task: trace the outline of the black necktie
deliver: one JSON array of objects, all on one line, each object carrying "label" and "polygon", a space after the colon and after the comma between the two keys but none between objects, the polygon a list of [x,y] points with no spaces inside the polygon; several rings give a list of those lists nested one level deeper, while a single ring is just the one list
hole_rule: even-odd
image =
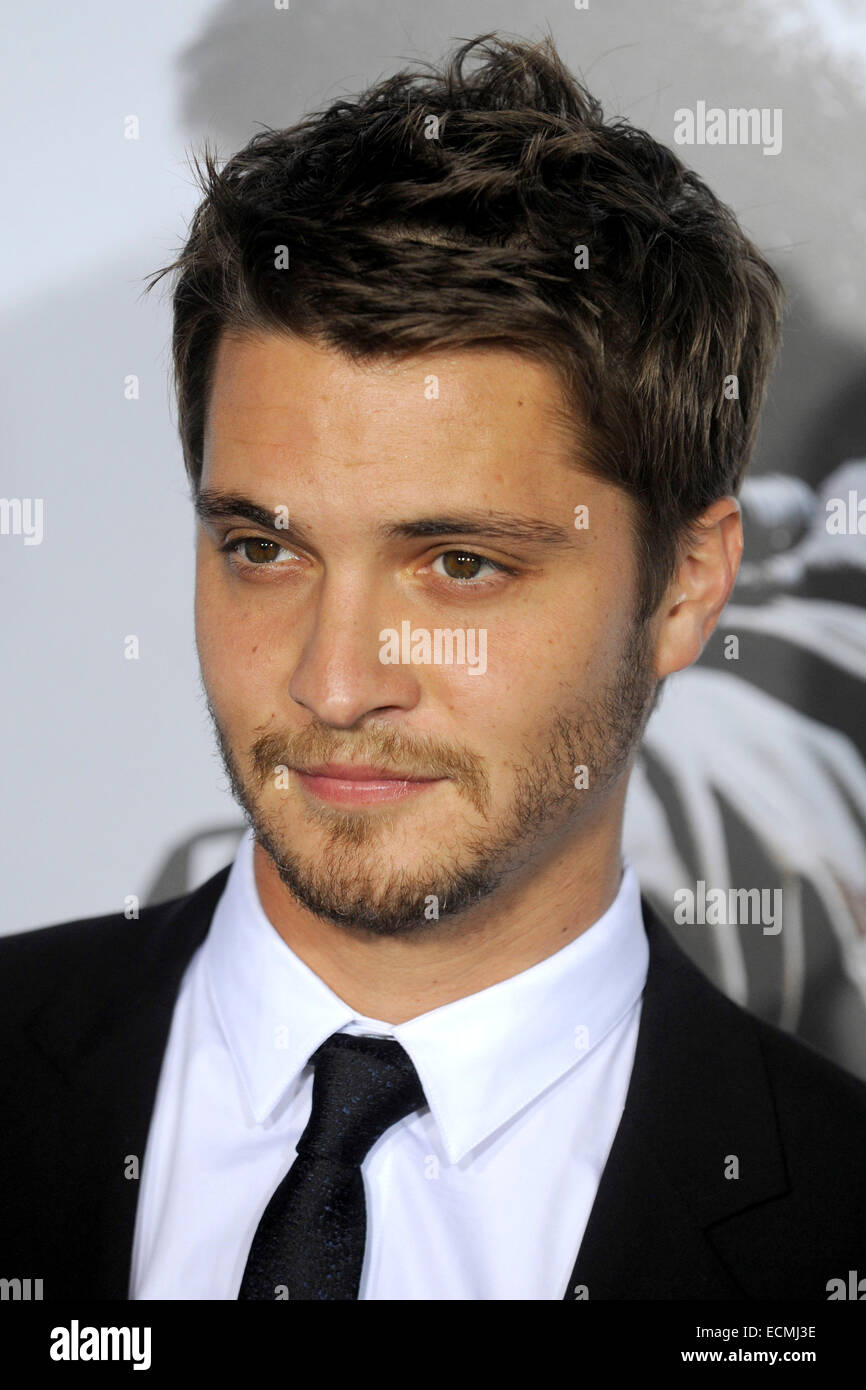
[{"label": "black necktie", "polygon": [[409,1055],[395,1039],[334,1033],[309,1058],[314,1070],[311,1117],[298,1143],[296,1159],[270,1199],[253,1238],[238,1298],[249,1300],[357,1300],[365,1249],[366,1211],[361,1165],[372,1144],[392,1125],[426,1103],[420,1081]]}]

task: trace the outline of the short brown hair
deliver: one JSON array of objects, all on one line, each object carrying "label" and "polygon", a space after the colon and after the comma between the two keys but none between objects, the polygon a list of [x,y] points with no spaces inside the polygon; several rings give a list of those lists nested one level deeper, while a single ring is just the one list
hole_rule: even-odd
[{"label": "short brown hair", "polygon": [[[441,70],[403,71],[284,130],[264,129],[219,169],[208,147],[193,164],[204,195],[179,258],[150,277],[148,287],[175,271],[173,357],[183,460],[195,490],[201,480],[205,416],[220,331],[287,331],[341,350],[356,360],[409,356],[427,349],[487,346],[519,351],[556,369],[576,435],[576,464],[623,488],[634,499],[643,620],[654,611],[673,575],[679,547],[701,512],[719,497],[738,490],[754,444],[760,408],[778,344],[783,295],[779,278],[740,228],[733,213],[667,147],[624,121],[605,123],[600,105],[564,66],[549,36],[533,44],[486,34],[461,44]],[[275,265],[278,246],[288,247],[289,269]],[[724,381],[737,378],[735,398]]]}]

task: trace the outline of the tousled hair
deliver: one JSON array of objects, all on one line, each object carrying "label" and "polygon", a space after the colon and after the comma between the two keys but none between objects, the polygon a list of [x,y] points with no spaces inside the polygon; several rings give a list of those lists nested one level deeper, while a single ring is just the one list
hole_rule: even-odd
[{"label": "tousled hair", "polygon": [[[632,498],[642,621],[654,611],[671,581],[682,543],[693,537],[699,515],[717,498],[737,492],[753,449],[762,400],[778,346],[784,297],[780,281],[724,204],[667,147],[625,121],[605,122],[600,105],[564,66],[549,36],[534,44],[491,34],[461,43],[443,68],[398,73],[283,130],[265,128],[220,167],[207,145],[193,163],[203,195],[179,258],[150,276],[147,289],[173,272],[173,359],[179,430],[187,473],[196,491],[201,481],[205,421],[217,345],[222,331],[291,333],[343,352],[356,361],[408,357],[426,350],[486,347],[513,350],[554,369],[574,431],[576,464],[623,489]],[[278,268],[279,246],[288,248],[288,268]]]}]

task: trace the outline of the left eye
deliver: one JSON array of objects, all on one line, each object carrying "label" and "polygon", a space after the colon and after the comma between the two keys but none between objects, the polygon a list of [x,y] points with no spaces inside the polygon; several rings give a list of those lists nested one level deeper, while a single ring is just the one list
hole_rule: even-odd
[{"label": "left eye", "polygon": [[494,572],[502,571],[505,567],[482,556],[460,550],[452,550],[439,555],[433,563],[435,567],[441,560],[445,566],[445,574],[447,578],[457,581],[470,581],[478,578],[478,568],[486,565]]}]

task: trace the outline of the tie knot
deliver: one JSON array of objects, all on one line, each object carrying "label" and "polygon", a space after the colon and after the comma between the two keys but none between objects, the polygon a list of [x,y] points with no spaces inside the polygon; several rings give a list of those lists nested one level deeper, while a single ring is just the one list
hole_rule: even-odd
[{"label": "tie knot", "polygon": [[426,1103],[423,1089],[413,1063],[402,1046],[395,1039],[335,1033],[320,1046],[309,1060],[315,1068],[311,1117],[297,1146],[298,1153],[336,1159],[346,1164],[360,1165],[373,1143],[392,1125]]}]

